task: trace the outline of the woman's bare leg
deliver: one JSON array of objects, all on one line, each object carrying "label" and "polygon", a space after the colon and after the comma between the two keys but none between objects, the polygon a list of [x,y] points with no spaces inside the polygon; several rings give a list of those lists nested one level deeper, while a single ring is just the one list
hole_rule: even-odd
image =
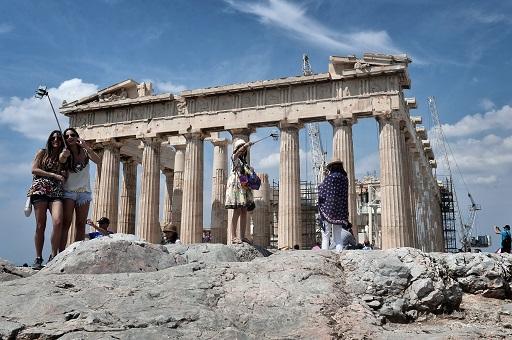
[{"label": "woman's bare leg", "polygon": [[85,233],[85,225],[89,210],[90,202],[88,202],[81,205],[77,205],[75,208],[75,215],[76,213],[75,224],[76,231],[75,238],[75,242],[77,241],[81,241],[84,239]]},{"label": "woman's bare leg", "polygon": [[71,225],[73,217],[75,206],[75,201],[71,199],[64,199],[63,202],[63,223],[60,242],[59,251],[63,251],[66,247],[68,237],[69,229]]},{"label": "woman's bare leg", "polygon": [[237,227],[238,221],[240,214],[240,209],[233,209],[233,213],[229,230],[230,230],[231,235],[231,239],[237,237]]},{"label": "woman's bare leg", "polygon": [[240,230],[239,228],[240,233],[239,238],[242,240],[244,238],[247,221],[247,207],[246,209],[245,207],[240,209]]},{"label": "woman's bare leg", "polygon": [[36,223],[36,227],[34,239],[36,253],[36,257],[42,257],[42,252],[44,244],[46,221],[47,217],[46,212],[48,207],[48,203],[44,201],[39,201],[34,206],[34,212]]},{"label": "woman's bare leg", "polygon": [[51,239],[52,253],[52,257],[55,257],[58,253],[60,248],[62,232],[63,228],[63,202],[59,200],[53,202],[49,204],[50,211],[52,218],[53,226]]}]

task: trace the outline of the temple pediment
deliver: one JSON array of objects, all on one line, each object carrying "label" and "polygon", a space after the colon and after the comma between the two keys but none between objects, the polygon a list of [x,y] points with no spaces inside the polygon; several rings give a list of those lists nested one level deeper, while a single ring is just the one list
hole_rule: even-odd
[{"label": "temple pediment", "polygon": [[145,82],[139,83],[133,80],[128,79],[100,90],[96,93],[73,102],[69,103],[64,102],[61,107],[78,106],[94,103],[98,103],[111,102],[129,99],[134,99],[152,95],[152,84],[149,82]]}]

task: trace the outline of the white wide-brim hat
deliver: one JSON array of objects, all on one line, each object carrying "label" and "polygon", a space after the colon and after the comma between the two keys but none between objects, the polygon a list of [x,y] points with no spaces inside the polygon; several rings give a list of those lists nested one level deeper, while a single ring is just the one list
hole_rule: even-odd
[{"label": "white wide-brim hat", "polygon": [[233,153],[237,151],[239,148],[245,144],[245,141],[241,139],[236,140],[233,144]]}]

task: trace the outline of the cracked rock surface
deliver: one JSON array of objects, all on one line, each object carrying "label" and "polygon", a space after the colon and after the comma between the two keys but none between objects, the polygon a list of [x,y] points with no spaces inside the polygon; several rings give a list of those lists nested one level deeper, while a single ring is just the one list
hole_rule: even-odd
[{"label": "cracked rock surface", "polygon": [[381,251],[347,251],[340,254],[328,251],[279,251],[271,255],[246,244],[231,246],[215,244],[180,245],[154,245],[120,236],[97,242],[91,241],[76,243],[54,259],[48,267],[29,277],[17,277],[0,283],[0,339],[186,339],[199,338],[210,339],[328,339],[332,338],[353,339],[496,339],[512,337],[512,304],[510,300],[511,258],[510,254],[426,254],[416,249],[404,248]]}]

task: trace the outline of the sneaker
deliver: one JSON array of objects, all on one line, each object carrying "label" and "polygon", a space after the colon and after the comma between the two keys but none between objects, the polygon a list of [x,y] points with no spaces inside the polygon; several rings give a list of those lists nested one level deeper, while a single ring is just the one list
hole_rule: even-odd
[{"label": "sneaker", "polygon": [[53,259],[54,258],[53,255],[50,254],[49,258],[47,262],[48,265]]},{"label": "sneaker", "polygon": [[39,270],[43,268],[43,258],[41,257],[36,257],[32,266],[32,269],[37,270]]}]

